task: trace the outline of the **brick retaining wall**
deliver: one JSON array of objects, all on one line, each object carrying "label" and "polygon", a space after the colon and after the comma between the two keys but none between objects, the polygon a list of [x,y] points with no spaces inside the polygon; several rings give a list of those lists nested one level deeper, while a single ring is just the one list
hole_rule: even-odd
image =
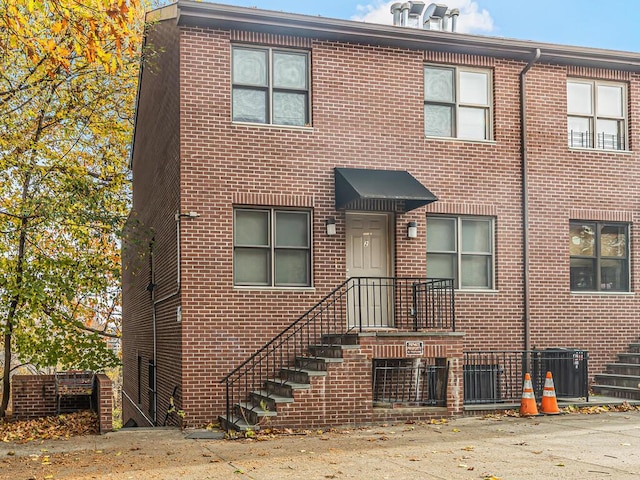
[{"label": "brick retaining wall", "polygon": [[[17,420],[23,420],[56,415],[55,375],[14,375],[12,379],[12,406],[13,418]],[[104,374],[97,374],[95,378],[93,397],[92,401],[94,410],[98,411],[99,425],[99,432],[103,434],[112,430],[112,416],[113,404],[112,381]],[[90,409],[90,402],[88,397],[70,397],[63,399],[63,406],[65,411]]]}]

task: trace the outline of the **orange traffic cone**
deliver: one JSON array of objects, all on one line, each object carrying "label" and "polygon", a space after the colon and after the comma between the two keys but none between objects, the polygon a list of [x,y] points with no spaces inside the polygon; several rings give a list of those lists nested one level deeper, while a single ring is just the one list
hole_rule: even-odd
[{"label": "orange traffic cone", "polygon": [[541,405],[541,412],[548,415],[553,415],[561,413],[558,407],[556,397],[552,374],[549,370],[546,374],[546,376]]},{"label": "orange traffic cone", "polygon": [[539,415],[533,390],[530,374],[526,373],[525,375],[523,391],[521,402],[520,411],[520,416],[534,416]]}]

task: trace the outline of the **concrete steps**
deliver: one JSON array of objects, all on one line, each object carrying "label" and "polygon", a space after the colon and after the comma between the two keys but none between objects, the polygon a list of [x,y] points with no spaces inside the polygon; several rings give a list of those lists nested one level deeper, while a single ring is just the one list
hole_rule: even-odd
[{"label": "concrete steps", "polygon": [[277,416],[278,406],[295,403],[296,391],[311,390],[314,378],[324,377],[328,375],[328,365],[343,363],[343,350],[359,348],[357,335],[326,335],[321,338],[321,344],[310,346],[308,356],[299,356],[294,359],[293,365],[280,369],[278,377],[265,380],[262,388],[251,392],[246,400],[235,404],[233,409],[233,413],[228,419],[224,415],[219,417],[221,427],[227,430],[245,431],[257,431],[272,418]]},{"label": "concrete steps", "polygon": [[618,355],[618,362],[636,364],[640,364],[640,353],[630,352],[626,352],[628,353],[622,353]]},{"label": "concrete steps", "polygon": [[630,363],[616,363],[607,365],[606,373],[611,374],[634,376],[640,376],[640,364]]},{"label": "concrete steps", "polygon": [[631,343],[628,348],[628,352],[618,354],[618,362],[606,365],[606,373],[595,375],[595,383],[591,388],[596,394],[632,400],[640,400],[640,343]]},{"label": "concrete steps", "polygon": [[285,404],[294,402],[294,398],[290,396],[282,396],[266,390],[259,390],[251,392],[250,397],[252,403],[260,405],[266,405],[266,408],[272,411],[276,411],[278,404]]}]

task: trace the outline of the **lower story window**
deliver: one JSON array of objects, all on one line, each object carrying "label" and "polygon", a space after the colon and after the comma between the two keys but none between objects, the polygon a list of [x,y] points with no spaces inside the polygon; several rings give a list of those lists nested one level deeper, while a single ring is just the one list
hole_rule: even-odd
[{"label": "lower story window", "polygon": [[572,291],[629,291],[628,224],[595,222],[570,221],[570,287]]},{"label": "lower story window", "polygon": [[454,216],[428,215],[427,220],[427,278],[452,278],[456,289],[494,289],[494,219],[489,217]]},{"label": "lower story window", "polygon": [[234,213],[234,286],[265,286],[302,287],[311,286],[311,215],[309,211],[301,210],[290,210],[271,208],[235,208]]}]

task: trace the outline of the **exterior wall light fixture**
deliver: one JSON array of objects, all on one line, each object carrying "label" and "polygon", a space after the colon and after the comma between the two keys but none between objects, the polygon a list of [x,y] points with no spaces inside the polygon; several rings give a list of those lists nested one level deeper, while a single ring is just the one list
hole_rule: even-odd
[{"label": "exterior wall light fixture", "polygon": [[413,221],[412,221],[407,224],[407,238],[417,238],[418,230],[417,226],[417,222]]},{"label": "exterior wall light fixture", "polygon": [[328,217],[326,221],[326,232],[328,236],[332,236],[336,235],[336,221],[335,217]]}]

